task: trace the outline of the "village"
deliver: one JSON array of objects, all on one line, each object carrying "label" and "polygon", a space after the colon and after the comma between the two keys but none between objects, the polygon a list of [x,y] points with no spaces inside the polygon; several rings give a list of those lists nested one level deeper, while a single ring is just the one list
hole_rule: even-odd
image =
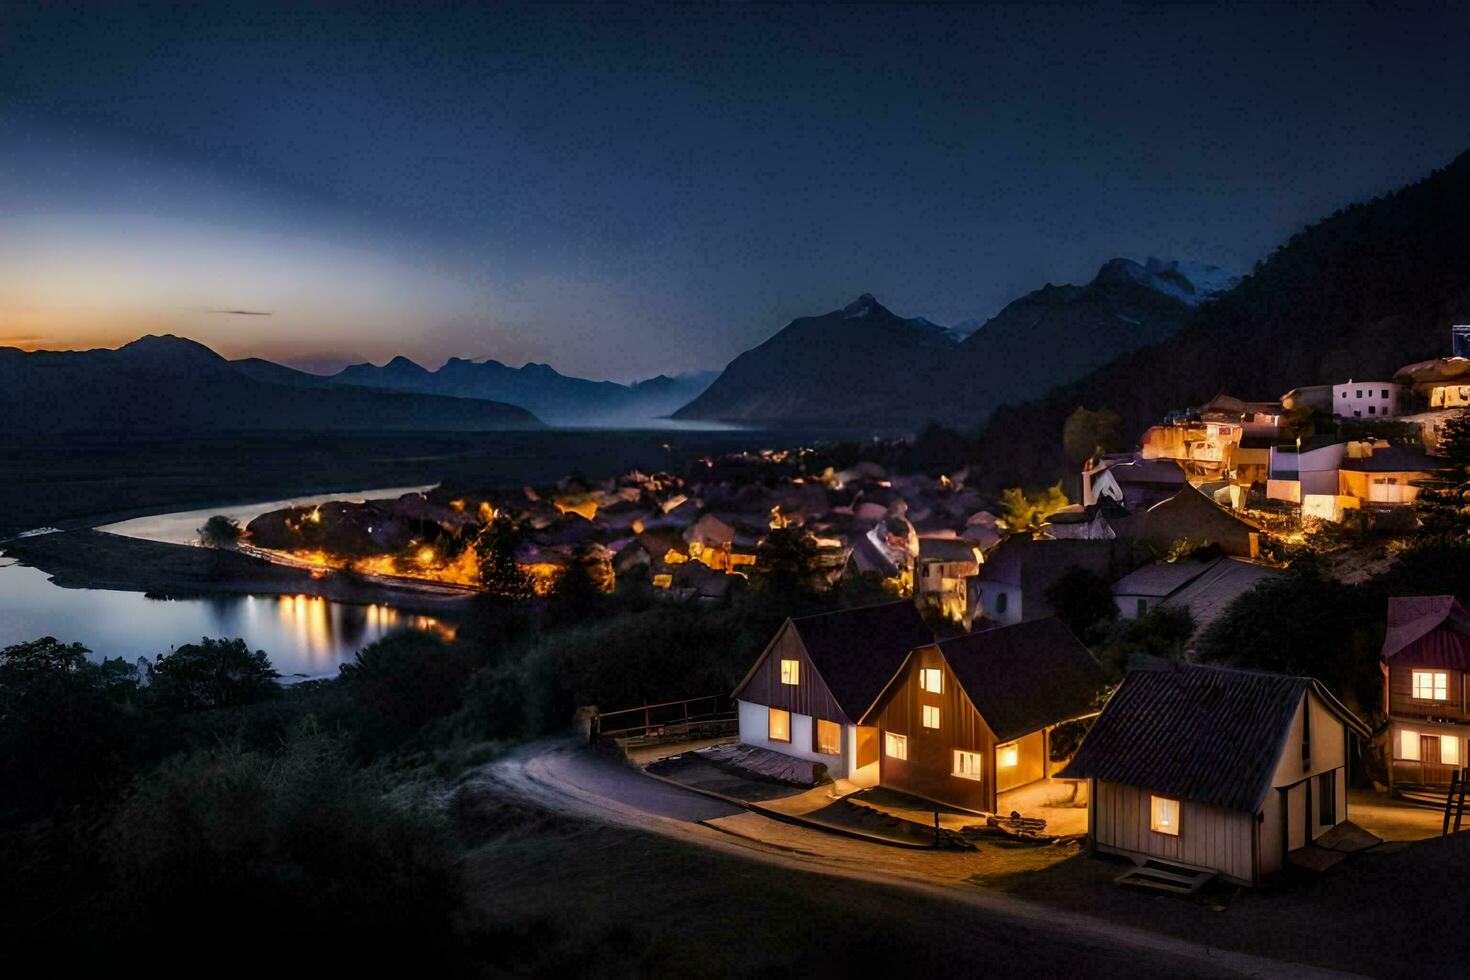
[{"label": "village", "polygon": [[[607,592],[641,591],[655,600],[718,607],[746,590],[759,565],[783,551],[817,590],[850,589],[857,605],[785,621],[734,691],[654,707],[608,704],[578,714],[584,736],[622,746],[650,775],[781,820],[891,846],[968,849],[987,839],[1076,844],[1124,859],[1120,883],[1190,895],[1212,881],[1247,887],[1326,872],[1366,850],[1460,828],[1469,724],[1470,616],[1450,595],[1393,595],[1382,612],[1381,689],[1374,701],[1329,688],[1318,678],[1192,661],[1195,642],[1239,598],[1281,579],[1307,553],[1325,561],[1330,576],[1359,579],[1421,533],[1422,493],[1433,494],[1447,440],[1462,439],[1470,396],[1470,358],[1455,356],[1406,366],[1392,378],[1295,389],[1266,404],[1223,395],[1157,421],[1130,452],[1099,445],[1068,482],[1080,492],[1074,504],[1061,489],[984,495],[963,467],[929,476],[821,447],[743,452],[701,459],[684,474],[631,472],[602,482],[568,478],[551,487],[491,488],[444,486],[392,500],[326,504],[265,514],[249,524],[245,541],[260,554],[343,572],[478,591],[497,548],[542,597],[575,565]],[[1142,622],[1173,614],[1183,656],[1102,663],[1068,608],[1088,586],[1110,595],[1109,620]]]}]

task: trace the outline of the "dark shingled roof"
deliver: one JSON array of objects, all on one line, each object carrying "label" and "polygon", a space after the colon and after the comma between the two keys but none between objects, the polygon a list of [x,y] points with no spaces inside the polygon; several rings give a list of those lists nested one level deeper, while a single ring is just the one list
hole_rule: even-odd
[{"label": "dark shingled roof", "polygon": [[912,601],[900,601],[891,603],[794,618],[790,620],[814,666],[839,706],[851,720],[857,720],[864,714],[893,676],[912,649],[934,642],[934,635]]},{"label": "dark shingled roof", "polygon": [[1440,464],[1420,449],[1409,447],[1397,447],[1391,446],[1376,448],[1369,457],[1361,458],[1349,458],[1342,461],[1340,469],[1363,472],[1434,472]]},{"label": "dark shingled roof", "polygon": [[1048,726],[1089,714],[1107,683],[1106,675],[1086,647],[1056,618],[1046,618],[973,633],[943,641],[938,646],[964,691],[1000,741],[1007,741]]},{"label": "dark shingled roof", "polygon": [[1309,688],[1352,729],[1364,736],[1368,730],[1316,681],[1308,678],[1208,666],[1164,663],[1130,672],[1105,707],[1071,762],[1058,775],[1062,778],[1094,778],[1254,814],[1265,800],[1297,707]]}]

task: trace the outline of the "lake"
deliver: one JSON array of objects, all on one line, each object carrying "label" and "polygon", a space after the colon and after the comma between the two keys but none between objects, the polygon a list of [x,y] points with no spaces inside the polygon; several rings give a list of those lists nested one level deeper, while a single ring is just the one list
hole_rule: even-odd
[{"label": "lake", "polygon": [[[85,645],[97,657],[151,657],[202,637],[242,637],[250,648],[264,650],[282,676],[336,676],[338,664],[352,660],[357,650],[399,628],[414,628],[446,633],[452,629],[431,617],[401,612],[385,605],[351,605],[309,596],[266,596],[226,595],[181,599],[152,599],[139,592],[62,588],[51,583],[44,572],[0,556],[0,647],[46,635]],[[213,514],[227,514],[244,524],[257,515],[286,506],[315,504],[329,499],[358,500],[395,497],[424,487],[398,487],[217,507],[140,518],[98,528],[113,533],[176,544],[193,544],[197,527]]]}]

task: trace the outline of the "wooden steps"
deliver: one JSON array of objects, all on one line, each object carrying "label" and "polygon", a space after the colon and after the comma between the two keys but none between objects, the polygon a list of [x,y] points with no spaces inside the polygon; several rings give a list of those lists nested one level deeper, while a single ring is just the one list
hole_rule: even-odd
[{"label": "wooden steps", "polygon": [[1175,865],[1155,860],[1150,860],[1142,865],[1131,869],[1114,879],[1117,885],[1147,888],[1173,894],[1188,895],[1195,893],[1216,876],[1215,872]]}]

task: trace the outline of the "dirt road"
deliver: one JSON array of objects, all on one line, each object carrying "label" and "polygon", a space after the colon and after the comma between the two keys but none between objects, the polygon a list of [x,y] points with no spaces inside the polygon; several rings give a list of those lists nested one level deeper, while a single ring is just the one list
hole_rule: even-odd
[{"label": "dirt road", "polygon": [[615,758],[593,753],[566,739],[534,742],[484,767],[473,779],[493,789],[552,811],[655,833],[696,845],[802,871],[893,886],[967,906],[987,920],[1006,920],[1019,942],[1082,942],[1108,959],[1122,953],[1156,968],[1184,964],[1192,975],[1274,977],[1325,977],[1345,974],[1225,950],[1031,902],[979,886],[967,878],[984,871],[972,853],[898,850],[777,822],[730,805],[649,778]]}]

